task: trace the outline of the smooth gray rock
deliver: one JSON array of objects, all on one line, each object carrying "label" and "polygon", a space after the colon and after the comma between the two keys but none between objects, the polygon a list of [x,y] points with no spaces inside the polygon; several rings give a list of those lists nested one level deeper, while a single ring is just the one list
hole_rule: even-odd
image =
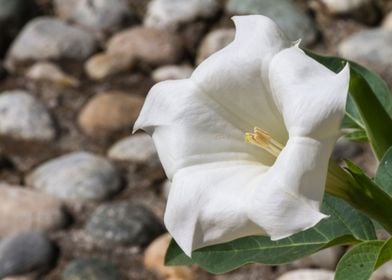
[{"label": "smooth gray rock", "polygon": [[141,205],[125,202],[116,202],[102,205],[95,210],[86,226],[86,230],[89,235],[98,241],[102,242],[135,246],[147,244],[162,233],[163,233],[163,228],[161,223],[157,217],[148,209]]},{"label": "smooth gray rock", "polygon": [[152,0],[149,4],[144,21],[144,25],[152,27],[167,29],[177,29],[182,24],[191,22],[198,18],[208,18],[213,16],[221,9],[219,0]]},{"label": "smooth gray rock", "polygon": [[360,31],[345,39],[339,46],[339,54],[344,57],[362,64],[371,68],[384,76],[388,80],[392,80],[392,32],[390,31],[377,28],[377,29],[366,30]]},{"label": "smooth gray rock", "polygon": [[64,58],[69,59],[81,60],[85,59],[95,51],[97,44],[92,34],[76,26],[70,25],[62,21],[52,17],[38,17],[29,22],[23,29],[13,43],[7,56],[7,67],[12,68],[15,63],[33,60],[60,59]]},{"label": "smooth gray rock", "polygon": [[123,278],[112,264],[106,261],[94,258],[82,258],[73,261],[67,265],[62,274],[62,280],[119,280]]},{"label": "smooth gray rock", "polygon": [[119,191],[121,187],[121,180],[119,174],[111,163],[104,158],[87,152],[74,152],[51,160],[40,165],[27,176],[26,180],[27,184],[59,198],[69,200],[92,201],[97,201],[102,200]]},{"label": "smooth gray rock", "polygon": [[52,140],[55,136],[55,130],[50,116],[44,105],[27,92],[22,90],[14,90],[12,91],[7,91],[0,94],[0,134],[6,136],[20,140],[34,140],[43,141]]},{"label": "smooth gray rock", "polygon": [[7,237],[1,240],[0,245],[0,278],[17,275],[26,274],[34,271],[41,272],[48,269],[52,265],[55,263],[56,257],[56,250],[46,235],[37,231],[30,231]]},{"label": "smooth gray rock", "polygon": [[152,160],[158,160],[157,153],[152,139],[149,135],[145,134],[136,134],[138,135],[131,136],[121,140],[113,145],[108,152],[108,157],[114,160],[134,162],[137,163],[145,163]]},{"label": "smooth gray rock", "polygon": [[120,29],[123,25],[123,24],[132,20],[132,14],[130,9],[129,9],[127,0],[55,0],[54,3],[56,14],[66,20],[70,20],[95,31],[104,32],[112,32]]},{"label": "smooth gray rock", "polygon": [[244,14],[260,14],[271,18],[278,24],[291,40],[295,40],[302,39],[302,44],[307,45],[315,41],[317,34],[314,23],[310,17],[290,0],[265,0],[261,1],[249,0],[229,0],[227,3],[226,10],[233,15]]}]

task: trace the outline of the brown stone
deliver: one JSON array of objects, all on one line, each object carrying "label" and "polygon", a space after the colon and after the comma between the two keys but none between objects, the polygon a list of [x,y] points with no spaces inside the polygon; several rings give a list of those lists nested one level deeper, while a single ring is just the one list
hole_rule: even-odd
[{"label": "brown stone", "polygon": [[12,186],[5,184],[0,184],[0,237],[18,233],[24,231],[36,229],[35,230],[49,231],[58,229],[65,225],[66,221],[66,217],[61,203],[58,199],[46,194],[37,192],[18,186]]},{"label": "brown stone", "polygon": [[164,279],[169,280],[191,280],[194,278],[192,274],[192,270],[188,267],[184,266],[165,266],[164,262],[166,251],[169,245],[171,238],[169,234],[164,234],[153,241],[145,251],[144,256],[144,264],[146,268],[152,271]]},{"label": "brown stone", "polygon": [[135,61],[132,57],[119,54],[100,53],[95,55],[88,60],[85,65],[85,70],[90,78],[96,80],[100,80],[119,73],[127,71],[131,69]]},{"label": "brown stone", "polygon": [[181,57],[182,50],[180,41],[176,35],[168,31],[159,29],[144,27],[134,27],[118,33],[109,40],[107,52],[113,54],[121,54],[125,57],[132,57],[142,62],[154,65],[161,65],[175,63]]},{"label": "brown stone", "polygon": [[128,94],[123,92],[113,91],[99,94],[91,98],[79,114],[78,121],[80,127],[88,136],[110,136],[110,134],[125,130],[130,132],[133,125],[137,118],[144,101],[143,97]]}]

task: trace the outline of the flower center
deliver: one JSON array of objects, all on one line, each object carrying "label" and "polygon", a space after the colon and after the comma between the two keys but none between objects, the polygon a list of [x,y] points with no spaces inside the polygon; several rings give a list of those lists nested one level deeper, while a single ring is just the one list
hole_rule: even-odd
[{"label": "flower center", "polygon": [[274,156],[277,157],[281,151],[284,147],[284,146],[274,139],[273,139],[269,133],[264,130],[260,129],[262,128],[255,127],[253,133],[245,133],[245,141],[261,148],[268,152]]}]

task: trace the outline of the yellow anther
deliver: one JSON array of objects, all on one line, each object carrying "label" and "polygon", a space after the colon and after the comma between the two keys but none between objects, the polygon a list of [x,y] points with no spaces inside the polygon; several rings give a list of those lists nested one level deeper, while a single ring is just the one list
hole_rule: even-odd
[{"label": "yellow anther", "polygon": [[253,144],[263,149],[276,157],[277,157],[283,148],[283,145],[271,137],[271,135],[267,132],[257,127],[255,127],[253,133],[246,133],[245,136],[245,141],[249,143]]}]

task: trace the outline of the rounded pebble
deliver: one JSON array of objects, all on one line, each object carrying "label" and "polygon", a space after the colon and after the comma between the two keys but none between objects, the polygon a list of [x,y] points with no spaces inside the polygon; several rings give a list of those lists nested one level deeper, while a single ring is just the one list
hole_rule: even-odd
[{"label": "rounded pebble", "polygon": [[44,231],[49,231],[62,228],[67,223],[67,217],[63,209],[62,203],[56,198],[49,195],[33,191],[20,186],[13,186],[5,184],[0,184],[0,237],[2,237],[28,230],[34,229]]},{"label": "rounded pebble", "polygon": [[158,68],[152,72],[152,78],[157,82],[168,80],[185,79],[189,78],[191,76],[194,69],[191,66],[187,65],[165,65],[167,66],[162,66]]},{"label": "rounded pebble", "polygon": [[86,226],[87,233],[97,241],[104,242],[111,244],[113,243],[134,246],[146,245],[147,244],[164,231],[161,223],[155,215],[151,211],[140,205],[127,202],[116,202],[114,203],[109,203],[99,206],[92,215]]},{"label": "rounded pebble", "polygon": [[62,280],[119,280],[123,279],[119,273],[114,266],[110,263],[106,261],[94,258],[82,258],[73,261],[67,265],[62,274]]},{"label": "rounded pebble", "polygon": [[145,163],[149,161],[157,159],[157,153],[152,139],[149,135],[145,134],[136,134],[138,135],[131,136],[121,140],[113,145],[108,152],[108,157],[114,160],[134,162],[137,163]]},{"label": "rounded pebble", "polygon": [[95,51],[96,47],[96,42],[92,34],[78,27],[71,25],[52,17],[39,17],[30,21],[23,29],[13,43],[7,56],[7,65],[11,70],[20,62],[26,62],[34,60],[60,59],[64,58],[77,60],[81,60],[85,59]]},{"label": "rounded pebble", "polygon": [[162,65],[176,63],[182,55],[182,48],[180,39],[174,34],[165,30],[155,28],[143,27],[136,27],[134,28],[127,29],[116,34],[112,37],[108,43],[107,52],[111,54],[119,54],[125,59],[131,58],[143,63],[154,65]]},{"label": "rounded pebble", "polygon": [[219,0],[189,0],[185,1],[181,0],[154,0],[149,3],[146,16],[144,20],[144,25],[164,29],[177,29],[181,24],[188,23],[198,18],[208,18],[213,16],[221,9]]},{"label": "rounded pebble", "polygon": [[91,79],[97,80],[101,80],[119,73],[125,72],[131,69],[135,62],[135,59],[131,56],[125,56],[117,54],[104,53],[100,53],[93,56],[86,62],[85,66],[85,70],[88,75]]},{"label": "rounded pebble", "polygon": [[144,102],[144,98],[135,95],[131,95],[124,92],[114,91],[104,92],[93,96],[82,109],[78,117],[78,123],[85,134],[94,137],[107,137],[114,133],[125,130],[130,131],[132,126],[137,118]]},{"label": "rounded pebble", "polygon": [[121,189],[121,179],[118,173],[112,164],[107,160],[100,156],[86,152],[76,152],[67,154],[51,160],[40,165],[26,177],[27,184],[37,189],[62,199],[70,200],[91,201],[98,201],[107,198]]},{"label": "rounded pebble", "polygon": [[49,81],[57,84],[63,86],[67,86],[76,87],[79,85],[79,81],[75,78],[71,76],[66,74],[56,65],[52,63],[46,62],[38,62],[29,68],[26,74],[26,77],[33,80],[44,81]]},{"label": "rounded pebble", "polygon": [[166,252],[171,240],[170,234],[164,234],[153,241],[146,249],[144,253],[144,266],[148,269],[152,271],[164,279],[169,280],[193,280],[192,270],[186,266],[166,266],[164,263]]},{"label": "rounded pebble", "polygon": [[45,106],[29,93],[22,90],[14,90],[12,91],[7,91],[0,94],[0,135],[7,136],[19,140],[30,140],[45,141],[52,140],[55,136],[55,131],[52,120]]},{"label": "rounded pebble", "polygon": [[127,0],[109,0],[111,1],[103,0],[55,0],[54,5],[56,13],[62,18],[66,20],[70,20],[93,30],[101,32],[112,32],[121,28],[126,23],[132,20],[132,13],[128,6]]},{"label": "rounded pebble", "polygon": [[47,236],[40,232],[32,231],[30,232],[26,232],[4,238],[0,243],[0,278],[8,276],[26,274],[35,271],[44,271],[50,268],[55,263],[56,257],[56,251]]}]

